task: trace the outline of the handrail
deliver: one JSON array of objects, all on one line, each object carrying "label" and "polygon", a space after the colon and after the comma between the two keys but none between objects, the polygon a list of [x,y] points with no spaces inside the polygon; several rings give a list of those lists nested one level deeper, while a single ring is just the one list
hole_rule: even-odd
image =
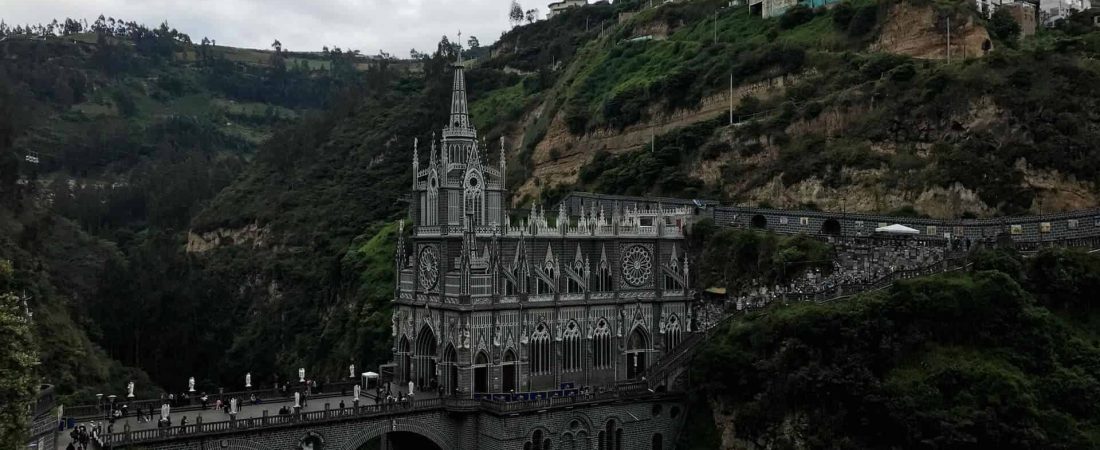
[{"label": "handrail", "polygon": [[[251,395],[255,394],[258,400],[264,401],[273,400],[284,400],[292,397],[292,390],[288,390],[288,395],[283,395],[281,391],[271,388],[208,394],[210,401],[207,406],[213,404],[219,398],[225,401],[234,397],[240,398],[242,402],[249,400]],[[322,384],[324,391],[312,393],[309,399],[320,399],[338,396],[346,395],[358,381],[341,381]],[[92,418],[102,416],[103,410],[107,405],[86,404],[82,405],[66,406],[64,411],[66,417],[72,417],[77,419]],[[134,411],[138,408],[147,409],[157,409],[168,400],[158,399],[116,399],[115,403],[116,407],[122,404],[126,404],[129,411]],[[200,410],[201,406],[198,402],[199,396],[191,396],[188,404],[172,407],[173,412],[184,412]]]},{"label": "handrail", "polygon": [[393,403],[386,403],[272,416],[266,416],[215,422],[201,423],[145,430],[116,432],[103,436],[105,446],[124,445],[177,438],[186,436],[236,432],[247,430],[340,420],[369,418],[394,414],[403,414],[440,409],[457,412],[480,411],[500,415],[609,401],[634,400],[644,398],[671,398],[679,395],[664,393],[656,394],[649,391],[644,384],[628,382],[606,392],[563,397],[555,397],[537,400],[506,402],[465,398],[432,398]]}]

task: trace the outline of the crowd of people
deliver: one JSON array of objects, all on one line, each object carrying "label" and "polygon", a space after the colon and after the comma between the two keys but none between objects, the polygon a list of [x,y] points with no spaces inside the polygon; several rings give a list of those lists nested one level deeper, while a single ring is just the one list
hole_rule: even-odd
[{"label": "crowd of people", "polygon": [[[860,239],[836,243],[836,256],[827,271],[819,267],[807,271],[792,279],[786,284],[769,286],[754,284],[733,298],[733,306],[740,310],[760,308],[777,299],[799,300],[808,296],[831,295],[860,291],[896,272],[916,270],[933,266],[944,261],[947,256],[949,245],[943,241],[915,239]],[[967,241],[949,244],[951,248],[961,249],[970,247]]]},{"label": "crowd of people", "polygon": [[[65,450],[87,450],[91,448],[91,444],[96,441],[98,446],[99,437],[103,428],[98,424],[89,424],[87,425],[81,425],[73,427],[69,433],[70,441]],[[89,430],[88,425],[92,425]]]}]

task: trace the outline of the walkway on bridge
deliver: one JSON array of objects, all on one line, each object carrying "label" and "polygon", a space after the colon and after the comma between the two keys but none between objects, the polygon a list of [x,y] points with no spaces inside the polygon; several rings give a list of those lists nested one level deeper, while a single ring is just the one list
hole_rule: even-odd
[{"label": "walkway on bridge", "polygon": [[[265,400],[257,406],[242,400],[236,419],[240,420],[264,417],[265,411],[268,417],[277,416],[280,409],[284,407],[293,412],[294,400],[292,396],[287,398]],[[223,422],[230,420],[230,415],[210,404],[207,409],[194,409],[172,410],[169,414],[173,428],[179,428],[182,418],[186,416],[188,425],[195,425],[201,417],[201,423]],[[112,432],[155,430],[160,418],[160,409],[153,411],[153,421],[139,421],[135,410],[129,410],[127,416],[115,421]],[[301,413],[313,412],[339,408],[342,400],[346,408],[354,407],[354,395],[344,395],[308,399],[301,409]],[[105,434],[108,422],[104,419],[97,420],[85,418],[77,422],[77,426],[86,426],[89,430],[97,423],[101,424]],[[68,433],[72,430],[67,429],[59,434],[56,445],[57,450],[64,450],[71,440]],[[368,395],[365,390],[360,396],[360,406],[374,405],[379,404],[372,395]],[[415,392],[413,398],[417,400],[438,398],[438,393],[433,391]],[[391,386],[392,394],[396,397],[398,393],[407,394],[407,388],[399,382]]]}]

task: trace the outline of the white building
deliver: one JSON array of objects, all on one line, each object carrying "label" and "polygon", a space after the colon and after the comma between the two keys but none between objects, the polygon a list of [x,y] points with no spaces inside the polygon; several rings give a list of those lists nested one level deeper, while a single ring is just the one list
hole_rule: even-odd
[{"label": "white building", "polygon": [[1044,25],[1051,26],[1058,20],[1067,18],[1075,11],[1084,11],[1090,8],[1091,4],[1090,0],[1040,0],[1040,16]]},{"label": "white building", "polygon": [[557,2],[551,3],[548,5],[549,11],[547,18],[548,20],[557,14],[569,8],[583,6],[587,5],[587,0],[562,0]]}]

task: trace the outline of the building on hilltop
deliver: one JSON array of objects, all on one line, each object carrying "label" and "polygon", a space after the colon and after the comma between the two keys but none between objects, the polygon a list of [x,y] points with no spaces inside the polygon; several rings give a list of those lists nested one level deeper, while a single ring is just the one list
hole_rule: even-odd
[{"label": "building on hilltop", "polygon": [[752,13],[764,18],[768,18],[777,17],[784,14],[787,10],[799,4],[805,5],[810,8],[827,7],[839,3],[840,0],[749,0],[749,5]]},{"label": "building on hilltop", "polygon": [[587,0],[561,0],[559,1],[548,4],[549,12],[547,16],[548,20],[557,14],[570,8],[583,6],[587,5]]},{"label": "building on hilltop", "polygon": [[1042,23],[1046,26],[1054,26],[1060,20],[1066,19],[1075,12],[1085,11],[1091,8],[1091,0],[1040,0],[1040,16]]},{"label": "building on hilltop", "polygon": [[383,368],[398,382],[412,381],[421,389],[435,389],[483,398],[536,398],[567,395],[584,386],[598,386],[641,377],[648,367],[692,332],[690,265],[683,250],[683,229],[692,213],[688,207],[637,207],[626,204],[577,211],[572,220],[563,202],[555,219],[533,207],[526,217],[514,223],[509,216],[504,144],[497,165],[487,163],[468,113],[463,66],[455,64],[450,118],[437,145],[433,135],[427,166],[420,165],[418,144],[414,143],[410,236],[404,237],[404,224],[396,255],[397,278],[392,325],[394,361]]}]

